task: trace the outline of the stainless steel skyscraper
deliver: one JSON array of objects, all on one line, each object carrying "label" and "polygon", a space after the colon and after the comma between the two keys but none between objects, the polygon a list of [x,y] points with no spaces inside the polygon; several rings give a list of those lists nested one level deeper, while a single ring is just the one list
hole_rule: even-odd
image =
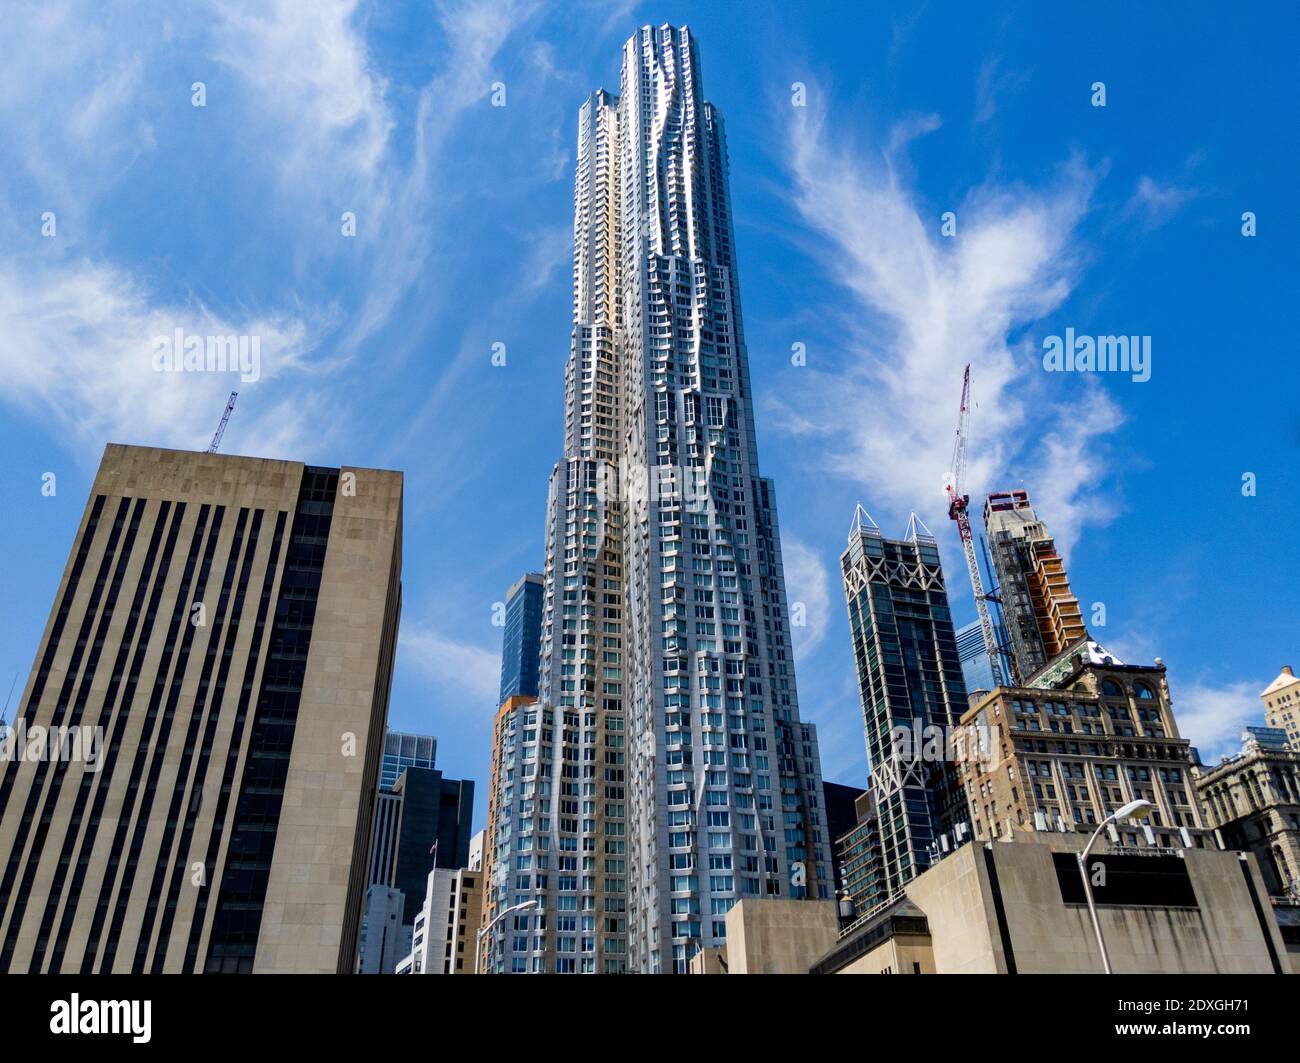
[{"label": "stainless steel skyscraper", "polygon": [[722,118],[703,97],[696,46],[689,29],[644,27],[624,45],[620,94],[595,91],[580,112],[575,197],[574,327],[566,374],[565,452],[550,482],[538,713],[511,737],[511,765],[498,765],[497,797],[511,845],[496,844],[495,912],[534,900],[538,907],[503,916],[492,937],[491,970],[682,972],[694,950],[723,941],[725,912],[743,896],[829,896],[832,875],[815,730],[799,719],[773,484],[759,475],[747,357],[742,331]]}]

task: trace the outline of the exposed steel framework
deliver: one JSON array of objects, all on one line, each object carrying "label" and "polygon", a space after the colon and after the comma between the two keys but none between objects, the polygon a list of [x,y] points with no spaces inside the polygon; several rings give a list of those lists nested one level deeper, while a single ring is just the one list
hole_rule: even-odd
[{"label": "exposed steel framework", "polygon": [[206,453],[213,453],[217,452],[237,399],[237,392],[232,390],[217,429]]},{"label": "exposed steel framework", "polygon": [[951,463],[951,471],[946,488],[949,501],[949,517],[957,523],[972,587],[986,653],[994,664],[995,677],[1002,671],[999,664],[1001,652],[995,633],[988,605],[989,596],[984,589],[968,513],[969,495],[961,491],[964,485],[969,423],[970,397],[970,365],[966,364],[964,373],[956,435]]}]

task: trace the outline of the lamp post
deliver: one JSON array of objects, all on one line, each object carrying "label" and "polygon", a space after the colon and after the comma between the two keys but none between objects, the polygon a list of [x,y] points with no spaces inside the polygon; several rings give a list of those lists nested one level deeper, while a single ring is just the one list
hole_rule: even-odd
[{"label": "lamp post", "polygon": [[1143,799],[1137,799],[1125,805],[1104,819],[1094,832],[1085,847],[1077,856],[1077,860],[1084,887],[1085,894],[1105,973],[1113,974],[1099,921],[1088,872],[1087,861],[1088,855],[1101,832],[1110,823],[1130,819],[1145,813],[1153,807],[1150,801]]},{"label": "lamp post", "polygon": [[491,930],[494,925],[513,912],[536,907],[537,900],[530,900],[514,905],[503,910],[488,923],[479,929],[476,936],[476,943],[474,973],[480,975],[480,956],[482,940]]}]

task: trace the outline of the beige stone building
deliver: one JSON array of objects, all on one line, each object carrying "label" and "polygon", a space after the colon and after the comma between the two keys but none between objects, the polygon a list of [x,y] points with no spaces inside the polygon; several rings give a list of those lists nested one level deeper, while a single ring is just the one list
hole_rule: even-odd
[{"label": "beige stone building", "polygon": [[474,868],[450,869],[435,868],[429,873],[424,904],[415,920],[411,953],[397,964],[397,974],[475,974],[478,933],[482,924],[485,879],[482,870]]},{"label": "beige stone building", "polygon": [[20,731],[74,726],[97,738],[94,757],[6,759],[0,767],[0,970],[42,972],[347,972],[353,970],[400,606],[402,475],[394,471],[310,468],[297,462],[109,445],[93,484],[14,723]]},{"label": "beige stone building", "polygon": [[[1085,840],[1069,834],[1017,834],[1012,841],[967,843],[906,884],[903,895],[838,931],[834,902],[802,906],[821,909],[820,919],[802,911],[796,925],[774,901],[745,899],[730,912],[726,950],[696,957],[693,973],[791,972],[801,965],[813,974],[1002,974],[1101,973],[1102,964],[1075,857]],[[1101,862],[1107,869],[1105,885],[1095,889],[1098,918],[1115,973],[1293,973],[1297,954],[1289,951],[1271,907],[1260,902],[1265,888],[1253,856],[1205,848],[1166,853],[1112,848],[1103,836],[1089,858],[1091,867]],[[730,934],[732,920],[748,929],[744,936]]]},{"label": "beige stone building", "polygon": [[[1155,845],[1174,846],[1181,844],[1180,828],[1186,828],[1204,846],[1202,815],[1191,778],[1193,755],[1189,743],[1178,734],[1163,663],[1151,667],[1122,665],[1076,643],[1075,653],[1038,685],[995,689],[964,713],[959,730],[958,769],[976,839],[1001,839],[1018,832],[1046,831],[1090,834],[1111,812],[1139,797],[1155,805],[1149,821]],[[1149,843],[1144,829],[1125,826],[1123,841],[1134,846]]]},{"label": "beige stone building", "polygon": [[1268,726],[1286,731],[1288,744],[1293,751],[1300,752],[1300,677],[1295,676],[1291,666],[1287,665],[1260,695],[1265,707],[1265,719]]},{"label": "beige stone building", "polygon": [[1250,728],[1243,736],[1243,750],[1214,766],[1199,769],[1194,779],[1209,825],[1218,831],[1227,847],[1252,852],[1259,861],[1269,893],[1276,897],[1290,896],[1292,903],[1300,904],[1300,755],[1287,748],[1280,730]]}]

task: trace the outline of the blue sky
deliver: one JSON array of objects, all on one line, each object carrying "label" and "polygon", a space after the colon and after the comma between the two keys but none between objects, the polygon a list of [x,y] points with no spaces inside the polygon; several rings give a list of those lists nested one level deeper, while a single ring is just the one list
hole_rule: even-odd
[{"label": "blue sky", "polygon": [[[699,37],[706,95],[727,115],[742,292],[763,469],[776,480],[790,597],[808,607],[796,644],[802,712],[820,725],[826,778],[862,785],[866,763],[837,560],[859,499],[887,531],[901,533],[914,508],[941,537],[958,620],[975,615],[943,494],[963,364],[974,363],[970,493],[1025,485],[1068,553],[1072,582],[1086,610],[1103,601],[1108,623],[1093,634],[1127,660],[1166,660],[1181,728],[1210,756],[1226,750],[1259,712],[1258,691],[1300,653],[1296,600],[1300,503],[1300,382],[1295,349],[1296,14],[1264,4],[1216,18],[1214,5],[1008,4],[978,16],[969,5],[370,3],[321,0],[310,4],[193,2],[163,16],[146,4],[21,3],[6,12],[6,61],[0,72],[0,440],[3,493],[0,686],[23,685],[104,443],[206,447],[230,389],[241,391],[224,451],[406,471],[405,602],[391,725],[438,735],[442,769],[484,783],[502,637],[491,609],[522,571],[541,568],[546,477],[562,446],[562,377],[570,326],[572,172],[577,112],[588,90],[617,86],[621,42],[642,22],[690,24]],[[175,329],[261,337],[261,379],[153,372],[150,341]],[[1152,379],[1042,371],[1042,338],[1065,331],[1151,336]],[[342,212],[356,214],[357,236],[341,236]],[[956,236],[940,235],[943,212],[956,212]],[[1241,235],[1245,211],[1255,212],[1258,236]],[[45,472],[57,474],[57,495],[41,495]],[[205,84],[206,107],[192,107],[193,83]],[[505,107],[492,107],[493,83],[505,84]]]}]

